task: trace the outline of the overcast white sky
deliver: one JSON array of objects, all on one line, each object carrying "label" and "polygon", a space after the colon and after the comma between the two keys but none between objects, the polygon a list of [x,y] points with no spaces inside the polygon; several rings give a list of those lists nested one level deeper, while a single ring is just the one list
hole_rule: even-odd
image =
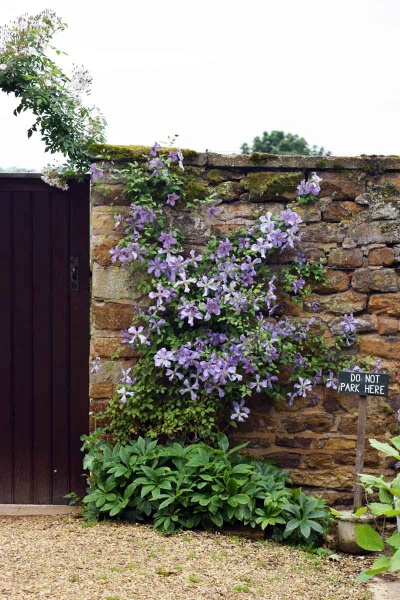
[{"label": "overcast white sky", "polygon": [[[68,30],[58,36],[55,45],[69,53],[67,65],[73,62],[85,65],[94,77],[92,98],[108,119],[108,142],[124,144],[149,144],[177,133],[181,147],[222,152],[238,152],[241,144],[266,130],[279,129],[304,136],[310,144],[322,145],[337,155],[378,154],[400,154],[400,0],[191,0],[127,0],[86,2],[82,0],[17,0],[11,3],[2,2],[0,20],[3,25],[25,12],[35,14],[45,8],[53,8],[68,24]],[[13,117],[15,100],[2,94],[0,98],[0,167],[41,168],[46,161],[40,140],[27,140],[25,132],[31,121],[27,116]]]}]

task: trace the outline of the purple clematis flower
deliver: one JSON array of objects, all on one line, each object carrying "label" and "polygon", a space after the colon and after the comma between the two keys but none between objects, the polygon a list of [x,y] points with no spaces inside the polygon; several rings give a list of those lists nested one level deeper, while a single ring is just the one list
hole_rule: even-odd
[{"label": "purple clematis flower", "polygon": [[166,348],[162,348],[155,354],[154,359],[155,366],[160,366],[168,368],[172,367],[171,366],[171,361],[175,360],[174,352],[170,351],[169,352]]},{"label": "purple clematis flower", "polygon": [[92,163],[89,168],[89,174],[90,174],[93,181],[104,178],[104,172],[101,170],[97,168],[97,164],[96,163]]},{"label": "purple clematis flower", "polygon": [[239,402],[234,401],[232,404],[233,410],[234,411],[231,415],[231,420],[236,420],[239,422],[244,422],[248,417],[250,413],[250,409],[249,408],[245,406],[245,400],[243,399]]},{"label": "purple clematis flower", "polygon": [[171,206],[175,206],[176,202],[180,200],[180,196],[175,193],[170,193],[172,194],[168,194],[167,197],[166,204]]}]

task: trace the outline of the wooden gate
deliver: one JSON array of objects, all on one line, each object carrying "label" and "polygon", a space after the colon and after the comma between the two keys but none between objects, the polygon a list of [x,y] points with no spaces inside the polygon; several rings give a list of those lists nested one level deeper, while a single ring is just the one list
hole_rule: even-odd
[{"label": "wooden gate", "polygon": [[82,494],[84,490],[80,436],[88,431],[89,286],[89,180],[79,183],[73,180],[67,192],[49,186],[35,176],[0,177],[0,442],[0,503],[25,504],[65,504],[64,495],[72,491]]}]

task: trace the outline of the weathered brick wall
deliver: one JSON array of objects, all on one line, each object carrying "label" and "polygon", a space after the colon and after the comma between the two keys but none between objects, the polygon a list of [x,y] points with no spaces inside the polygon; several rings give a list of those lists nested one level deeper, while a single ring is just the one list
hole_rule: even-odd
[{"label": "weathered brick wall", "polygon": [[[397,432],[397,411],[400,407],[399,382],[400,336],[399,332],[400,290],[398,270],[400,263],[400,158],[277,157],[270,155],[234,155],[198,154],[190,152],[186,158],[187,172],[195,183],[194,192],[202,194],[214,190],[221,203],[217,216],[208,219],[204,206],[196,213],[166,208],[167,218],[182,228],[188,246],[201,250],[210,234],[224,235],[238,227],[252,224],[256,213],[278,212],[288,205],[302,215],[304,232],[301,247],[309,258],[323,260],[327,267],[328,286],[316,288],[312,299],[317,299],[322,304],[316,318],[334,333],[342,314],[354,312],[361,337],[359,355],[382,359],[382,365],[390,374],[390,398],[368,398],[367,437],[387,438]],[[300,398],[292,408],[285,403],[272,404],[263,394],[251,399],[252,417],[232,435],[235,442],[249,441],[249,450],[257,456],[271,457],[280,465],[290,470],[294,482],[305,487],[317,487],[331,502],[351,500],[353,482],[357,420],[357,397],[340,395],[331,389],[320,390],[319,402],[313,407]],[[92,259],[93,287],[91,356],[101,356],[100,372],[92,374],[90,390],[93,425],[96,413],[113,394],[122,365],[134,364],[136,357],[126,345],[121,345],[120,329],[130,325],[134,312],[133,305],[147,306],[147,299],[138,292],[134,278],[125,268],[111,263],[109,251],[117,242],[113,218],[113,213],[128,211],[129,200],[123,196],[123,182],[107,175],[106,179],[94,187],[92,198]],[[314,170],[323,178],[320,198],[315,204],[303,206],[296,205],[296,184]],[[392,467],[366,443],[365,465],[368,472],[379,473]],[[116,158],[130,158],[143,151],[128,147],[117,151]],[[109,357],[117,351],[120,357],[111,363]],[[283,303],[285,311],[299,311]],[[103,161],[106,172],[112,163]],[[280,262],[291,259],[280,256]]]}]

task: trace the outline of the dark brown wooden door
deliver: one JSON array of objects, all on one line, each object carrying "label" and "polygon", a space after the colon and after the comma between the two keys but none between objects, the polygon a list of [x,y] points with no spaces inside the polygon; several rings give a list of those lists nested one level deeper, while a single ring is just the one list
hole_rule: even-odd
[{"label": "dark brown wooden door", "polygon": [[84,490],[80,436],[88,431],[89,281],[89,182],[72,182],[68,191],[60,191],[33,177],[0,177],[0,479],[0,503],[31,504],[65,504],[64,495],[72,491],[82,494]]}]

